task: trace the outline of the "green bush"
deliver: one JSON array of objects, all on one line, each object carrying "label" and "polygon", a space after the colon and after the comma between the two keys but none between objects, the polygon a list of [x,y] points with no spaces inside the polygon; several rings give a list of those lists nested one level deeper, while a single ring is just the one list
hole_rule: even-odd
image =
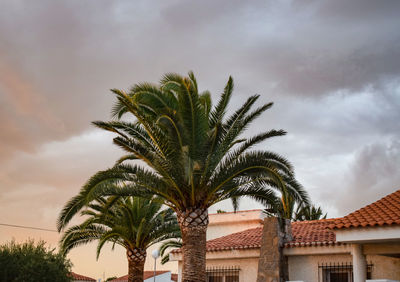
[{"label": "green bush", "polygon": [[45,282],[49,281],[56,282],[64,282],[71,281],[69,275],[71,264],[63,255],[55,252],[55,249],[47,248],[45,241],[40,241],[36,244],[32,239],[26,242],[19,244],[14,241],[0,246],[0,281],[36,282],[41,281]]}]

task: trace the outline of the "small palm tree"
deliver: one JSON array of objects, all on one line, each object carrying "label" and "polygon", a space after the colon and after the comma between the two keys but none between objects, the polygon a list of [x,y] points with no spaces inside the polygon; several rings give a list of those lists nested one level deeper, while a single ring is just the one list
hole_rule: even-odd
[{"label": "small palm tree", "polygon": [[175,214],[171,209],[162,209],[162,205],[160,201],[141,198],[125,197],[126,198],[112,197],[108,199],[99,198],[89,204],[80,214],[88,218],[82,223],[70,228],[64,233],[60,242],[61,249],[65,254],[71,249],[80,245],[94,241],[98,241],[97,254],[98,259],[102,248],[106,242],[111,242],[114,248],[116,244],[125,247],[128,261],[128,282],[136,281],[135,282],[143,281],[143,272],[146,255],[146,249],[150,246],[161,241],[172,238],[180,237],[180,233]]},{"label": "small palm tree", "polygon": [[179,239],[174,239],[163,242],[159,249],[161,258],[161,264],[165,264],[165,263],[169,262],[169,252],[166,251],[169,249],[177,249],[182,247],[182,241],[179,237]]},{"label": "small palm tree", "polygon": [[[226,199],[232,199],[235,208],[241,197],[247,196],[265,204],[274,200],[274,191],[291,194],[295,200],[308,202],[307,192],[295,181],[293,167],[286,159],[270,151],[252,149],[257,145],[270,138],[285,135],[284,130],[268,130],[251,137],[243,137],[244,131],[255,119],[272,106],[272,103],[264,104],[252,110],[260,95],[255,95],[248,98],[243,105],[227,117],[226,113],[233,91],[233,79],[230,77],[216,106],[212,107],[209,91],[200,92],[195,76],[190,72],[186,78],[176,74],[166,74],[161,80],[159,84],[143,83],[133,86],[129,93],[116,89],[112,90],[118,100],[113,109],[113,115],[116,120],[105,122],[99,121],[93,123],[98,127],[116,134],[113,142],[123,149],[127,154],[117,161],[115,166],[107,170],[98,172],[84,186],[79,194],[67,203],[57,227],[61,229],[91,199],[99,195],[126,195],[148,197],[155,195],[163,199],[165,204],[176,212],[182,235],[183,281],[206,281],[205,259],[206,251],[206,232],[208,224],[208,207]],[[116,189],[110,189],[110,184],[117,184]],[[130,118],[126,121],[121,120],[126,114]],[[128,162],[136,159],[134,165]],[[146,166],[140,166],[140,161]]]},{"label": "small palm tree", "polygon": [[280,197],[276,196],[274,200],[267,204],[267,206],[264,212],[267,216],[272,216],[277,217],[281,219],[288,219],[292,221],[317,220],[323,218],[324,220],[327,216],[327,213],[323,217],[323,212],[321,207],[317,207],[308,203],[305,203],[301,201],[298,201],[286,193],[283,193]]},{"label": "small palm tree", "polygon": [[268,203],[267,204],[264,213],[269,216],[272,216],[284,219],[289,219],[291,220],[295,211],[295,209],[296,201],[291,197],[284,193],[283,192],[281,196],[275,196],[275,198]]},{"label": "small palm tree", "polygon": [[297,210],[294,216],[293,220],[296,221],[314,220],[325,219],[327,218],[327,213],[324,214],[322,208],[318,206],[312,205],[306,205]]}]

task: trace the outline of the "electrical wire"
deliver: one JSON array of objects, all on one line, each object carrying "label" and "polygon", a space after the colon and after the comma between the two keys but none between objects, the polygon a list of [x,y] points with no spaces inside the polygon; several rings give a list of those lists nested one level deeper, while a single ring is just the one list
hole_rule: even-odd
[{"label": "electrical wire", "polygon": [[50,229],[42,228],[27,226],[17,225],[2,223],[0,223],[1,226],[5,226],[9,227],[20,228],[36,230],[52,232],[57,232],[58,234],[58,231]]}]

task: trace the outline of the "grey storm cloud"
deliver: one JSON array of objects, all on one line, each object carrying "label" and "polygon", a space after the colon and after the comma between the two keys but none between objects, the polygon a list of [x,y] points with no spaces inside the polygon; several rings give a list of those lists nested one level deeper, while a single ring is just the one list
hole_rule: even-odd
[{"label": "grey storm cloud", "polygon": [[[133,83],[144,81],[157,81],[163,73],[171,71],[182,73],[192,70],[197,74],[201,88],[210,90],[215,94],[220,93],[230,73],[235,78],[236,88],[231,107],[236,108],[249,95],[261,93],[261,102],[275,101],[275,106],[249,130],[252,134],[266,128],[282,128],[290,132],[287,136],[264,145],[286,156],[294,163],[299,178],[317,202],[332,206],[328,194],[338,188],[327,184],[331,179],[350,181],[344,175],[359,174],[358,165],[351,163],[355,157],[360,165],[370,160],[360,156],[366,154],[372,157],[381,151],[361,151],[372,144],[383,144],[400,139],[400,80],[400,1],[351,0],[327,1],[308,0],[300,1],[210,1],[89,1],[9,1],[0,2],[0,167],[0,195],[9,189],[25,191],[28,184],[44,191],[59,191],[73,186],[74,191],[96,169],[113,164],[114,152],[100,156],[112,139],[104,136],[68,145],[71,139],[87,134],[92,130],[90,121],[108,118],[113,99],[109,92],[110,88],[128,89]],[[48,144],[58,142],[59,146],[51,147],[51,156],[44,160],[41,155]],[[74,155],[80,160],[79,170],[64,171],[61,166],[74,167]],[[393,180],[386,189],[391,189],[400,172],[394,172],[389,178]],[[343,213],[345,206],[330,209],[337,214]],[[29,172],[18,178],[19,169]],[[355,176],[350,184],[358,188]],[[60,197],[57,204],[66,199]]]},{"label": "grey storm cloud", "polygon": [[[274,101],[276,105],[249,128],[250,135],[273,128],[286,130],[289,135],[266,142],[262,147],[282,154],[293,163],[299,180],[309,192],[313,201],[328,211],[328,216],[341,216],[400,188],[400,4],[398,0],[336,0],[332,1],[310,0],[273,1],[267,0],[243,1],[239,0],[169,1],[112,1],[106,0],[56,1],[2,0],[0,7],[0,221],[53,228],[57,214],[65,203],[95,171],[112,166],[122,151],[112,145],[112,136],[93,128],[90,121],[108,119],[113,99],[109,88],[127,89],[134,83],[145,81],[155,82],[166,72],[184,73],[194,70],[201,89],[209,89],[215,95],[221,92],[230,74],[235,78],[235,90],[230,110],[240,106],[248,96],[257,93],[261,94],[260,103]],[[253,202],[243,200],[241,208],[255,208]],[[13,230],[0,234],[0,241],[6,240]],[[98,274],[103,271],[93,263],[91,267]],[[222,204],[223,208],[230,209],[230,204]]]},{"label": "grey storm cloud", "polygon": [[363,206],[371,203],[399,189],[400,189],[400,174],[399,170],[400,158],[400,141],[399,139],[386,142],[379,142],[365,146],[358,151],[342,186],[339,187],[335,192],[344,195],[335,201],[336,208],[342,211],[351,212]]}]

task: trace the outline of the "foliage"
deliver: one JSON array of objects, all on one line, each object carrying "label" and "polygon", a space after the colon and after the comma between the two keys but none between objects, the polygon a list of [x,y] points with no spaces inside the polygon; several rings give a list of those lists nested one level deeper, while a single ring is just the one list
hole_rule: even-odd
[{"label": "foliage", "polygon": [[145,249],[154,244],[161,241],[172,238],[180,237],[180,233],[175,214],[171,209],[163,209],[161,202],[156,199],[147,199],[135,197],[111,197],[107,198],[100,197],[88,204],[86,209],[81,212],[81,215],[86,217],[85,221],[68,229],[64,234],[60,242],[61,249],[65,254],[71,249],[80,245],[94,241],[98,241],[97,258],[106,242],[110,242],[121,246],[128,250],[132,250],[136,248]]},{"label": "foliage", "polygon": [[[270,138],[287,134],[282,130],[269,130],[247,138],[243,136],[244,131],[255,119],[272,106],[270,102],[252,110],[260,95],[252,96],[230,116],[226,117],[227,108],[233,92],[233,79],[230,77],[216,106],[211,106],[211,94],[207,91],[199,92],[196,79],[191,71],[187,78],[170,72],[161,79],[160,84],[142,83],[133,86],[129,93],[116,89],[112,90],[117,99],[112,112],[116,120],[108,122],[96,121],[93,125],[116,134],[114,143],[128,153],[118,160],[114,167],[97,173],[88,180],[79,194],[67,203],[58,221],[58,229],[62,230],[74,215],[93,199],[99,195],[126,195],[146,197],[156,195],[164,199],[164,204],[174,209],[178,214],[195,209],[205,209],[222,200],[231,199],[236,210],[240,197],[248,196],[266,205],[275,198],[277,193],[287,193],[299,201],[308,202],[307,194],[295,179],[292,166],[286,159],[273,152],[262,150],[251,150],[257,145]],[[120,119],[127,114],[136,119],[124,121]],[[132,160],[140,160],[147,166],[142,166],[138,163],[128,163]]]},{"label": "foliage", "polygon": [[40,281],[47,282],[58,282],[71,281],[69,275],[71,264],[62,254],[56,253],[54,249],[47,248],[45,241],[40,241],[36,244],[32,239],[28,241],[20,244],[13,241],[0,246],[0,281],[14,281],[35,282]]},{"label": "foliage", "polygon": [[205,281],[205,250],[208,208],[221,201],[230,199],[236,211],[240,199],[246,196],[266,205],[276,199],[277,195],[290,195],[295,201],[308,203],[308,195],[294,177],[293,167],[285,158],[271,151],[254,149],[257,145],[273,137],[286,135],[284,130],[267,130],[249,138],[242,135],[252,122],[274,104],[268,103],[253,109],[260,95],[252,95],[232,114],[226,115],[233,91],[233,79],[230,77],[216,105],[212,106],[211,95],[208,91],[200,92],[195,76],[191,71],[186,78],[172,72],[164,75],[159,84],[141,83],[134,85],[128,93],[117,89],[111,90],[118,99],[112,110],[114,120],[107,122],[99,121],[93,122],[95,126],[115,134],[114,143],[127,153],[119,159],[113,167],[97,173],[88,180],[79,193],[66,204],[58,220],[58,229],[63,230],[72,217],[98,196],[116,196],[159,197],[165,204],[176,212],[183,236],[183,254],[185,263],[182,271],[184,280],[192,280]]},{"label": "foliage", "polygon": [[170,240],[163,242],[159,249],[160,253],[161,258],[162,256],[161,263],[161,264],[165,264],[165,263],[169,262],[169,252],[166,251],[169,249],[177,249],[182,247],[182,240],[179,238],[180,239]]},{"label": "foliage", "polygon": [[314,220],[322,219],[326,219],[327,217],[327,213],[323,214],[322,208],[312,205],[306,205],[308,206],[304,206],[297,210],[294,216],[294,221]]},{"label": "foliage", "polygon": [[274,200],[267,204],[267,206],[264,212],[267,216],[274,216],[285,219],[289,219],[292,221],[297,221],[312,220],[325,219],[327,216],[326,212],[324,216],[321,207],[317,207],[308,203],[305,203],[301,201],[297,201],[289,195],[284,194],[280,197],[276,197]]}]

